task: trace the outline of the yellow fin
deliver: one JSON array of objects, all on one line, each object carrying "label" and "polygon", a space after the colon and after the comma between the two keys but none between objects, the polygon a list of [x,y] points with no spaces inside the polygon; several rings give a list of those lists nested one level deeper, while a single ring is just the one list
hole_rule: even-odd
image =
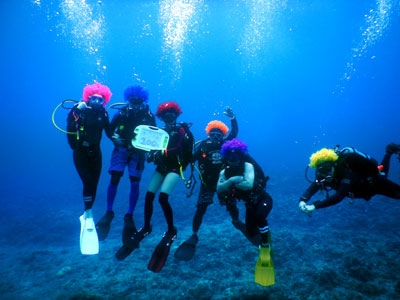
[{"label": "yellow fin", "polygon": [[271,252],[270,248],[266,247],[261,247],[260,249],[260,253],[258,259],[255,270],[255,282],[263,286],[267,286],[274,285],[275,283],[275,279],[274,268],[273,263],[271,257]]}]

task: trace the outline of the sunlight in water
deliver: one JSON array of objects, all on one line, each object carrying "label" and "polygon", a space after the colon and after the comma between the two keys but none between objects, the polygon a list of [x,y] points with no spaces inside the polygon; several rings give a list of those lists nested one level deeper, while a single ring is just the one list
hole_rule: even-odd
[{"label": "sunlight in water", "polygon": [[103,75],[107,67],[101,63],[101,57],[98,52],[102,47],[105,30],[105,24],[104,15],[102,11],[101,1],[97,1],[95,5],[88,4],[86,0],[65,0],[60,3],[60,8],[62,13],[66,20],[64,29],[69,36],[70,34],[70,41],[73,45],[76,48],[86,52],[91,56],[95,56],[97,68],[98,72]]},{"label": "sunlight in water", "polygon": [[[349,81],[353,76],[356,71],[355,63],[367,54],[369,48],[377,43],[383,35],[386,30],[390,24],[390,17],[392,13],[393,7],[391,0],[377,0],[376,3],[376,8],[369,11],[365,16],[365,26],[360,28],[362,33],[361,38],[356,47],[353,48],[351,52],[351,57],[349,61],[346,65],[345,71],[341,81]],[[340,91],[343,91],[344,88],[343,83],[340,87]],[[375,56],[371,55],[371,59],[375,59]]]},{"label": "sunlight in water", "polygon": [[63,0],[59,2],[34,0],[31,3],[46,14],[47,21],[52,24],[49,31],[54,33],[58,39],[62,40],[66,38],[72,44],[73,48],[78,49],[88,55],[95,69],[87,73],[96,81],[104,81],[105,71],[107,68],[102,61],[102,57],[99,52],[103,47],[104,36],[106,29],[105,19],[101,0],[94,1],[80,0]]},{"label": "sunlight in water", "polygon": [[37,6],[41,7],[41,3],[40,0],[34,0],[32,1],[34,5],[39,5]]},{"label": "sunlight in water", "polygon": [[255,71],[260,64],[260,52],[265,48],[266,44],[271,36],[275,22],[281,10],[286,8],[287,0],[252,0],[247,2],[249,12],[248,23],[243,32],[241,38],[237,51],[241,56],[242,53],[247,64],[248,69],[252,69]]},{"label": "sunlight in water", "polygon": [[96,11],[84,0],[66,0],[61,2],[60,6],[63,14],[67,21],[67,27],[69,28],[69,32],[73,38],[71,41],[75,47],[88,52],[91,54],[95,54],[98,50],[99,46],[102,44],[105,30],[104,14],[100,12],[101,8],[102,7],[96,6],[97,10]]},{"label": "sunlight in water", "polygon": [[181,75],[181,59],[184,53],[184,46],[190,44],[188,40],[188,34],[190,31],[194,31],[194,26],[198,24],[198,20],[194,20],[199,13],[199,8],[203,4],[203,0],[164,0],[160,2],[160,22],[163,32],[163,37],[162,50],[163,54],[161,60],[166,61],[172,65],[175,79],[179,79]]}]

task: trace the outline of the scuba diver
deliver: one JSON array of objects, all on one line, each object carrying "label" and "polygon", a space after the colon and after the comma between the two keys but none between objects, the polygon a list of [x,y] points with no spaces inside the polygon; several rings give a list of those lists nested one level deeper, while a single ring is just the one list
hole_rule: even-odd
[{"label": "scuba diver", "polygon": [[[324,148],[314,153],[310,158],[310,162],[309,167],[316,169],[315,179],[301,197],[299,201],[299,207],[301,211],[307,214],[311,214],[314,210],[331,206],[341,202],[345,197],[356,198],[363,198],[368,201],[373,195],[380,194],[391,198],[400,199],[400,186],[386,178],[387,175],[380,174],[380,170],[385,167],[378,165],[377,161],[368,155],[350,147],[346,147],[341,150]],[[327,193],[327,199],[314,201],[312,205],[307,205],[308,200],[320,190],[325,190]],[[328,189],[332,189],[336,191],[332,196],[328,195]]]},{"label": "scuba diver", "polygon": [[173,221],[173,212],[168,200],[170,195],[178,181],[181,173],[185,170],[191,159],[193,147],[193,136],[190,131],[188,123],[176,123],[177,118],[182,112],[178,104],[174,102],[167,102],[159,105],[156,114],[166,125],[161,128],[169,134],[169,142],[165,151],[151,151],[147,159],[148,163],[152,161],[156,164],[156,169],[153,174],[145,197],[144,226],[136,232],[126,244],[131,249],[138,248],[141,240],[151,233],[152,229],[150,224],[153,211],[153,202],[157,192],[160,188],[159,201],[168,225],[168,229],[165,233],[161,241],[156,248],[148,265],[148,269],[154,272],[160,272],[165,263],[168,256],[171,245],[177,235],[177,231]]},{"label": "scuba diver", "polygon": [[224,160],[225,164],[220,173],[217,185],[217,193],[220,201],[227,202],[234,198],[244,201],[246,206],[245,229],[241,232],[253,243],[260,247],[260,252],[255,272],[255,282],[264,286],[275,284],[275,279],[273,266],[271,258],[271,240],[267,217],[271,211],[273,202],[271,197],[265,190],[267,181],[270,177],[265,177],[261,167],[248,154],[246,143],[236,139],[223,143],[221,150],[221,154]]},{"label": "scuba diver", "polygon": [[110,99],[112,94],[107,86],[97,83],[95,84],[86,86],[83,91],[83,100],[75,105],[68,114],[67,123],[67,131],[74,134],[67,134],[68,142],[73,151],[73,161],[83,184],[83,189],[84,213],[80,218],[81,224],[81,233],[80,244],[82,254],[98,254],[98,238],[93,219],[92,211],[92,207],[95,200],[97,188],[102,166],[102,157],[100,145],[103,130],[105,130],[107,136],[111,139],[112,135],[109,119],[105,106]]},{"label": "scuba diver", "polygon": [[382,167],[381,173],[387,178],[389,172],[390,162],[391,157],[393,154],[397,154],[399,155],[398,158],[400,162],[400,144],[391,143],[386,146],[386,151],[383,159],[381,163]]},{"label": "scuba diver", "polygon": [[[196,245],[198,241],[198,235],[197,235],[208,206],[213,203],[213,198],[216,188],[220,171],[223,164],[222,158],[220,153],[223,143],[236,137],[238,133],[238,124],[235,116],[231,108],[227,106],[224,113],[231,121],[231,126],[232,130],[228,136],[224,138],[228,134],[229,129],[223,122],[215,120],[208,123],[205,129],[208,137],[197,146],[193,155],[192,161],[193,165],[198,160],[198,166],[201,182],[200,192],[198,196],[197,207],[192,224],[193,234],[188,240],[181,244],[175,254],[175,258],[186,261],[190,260],[194,256]],[[226,208],[232,218],[233,224],[240,224],[239,218],[239,212],[237,208],[235,199],[225,204]]]},{"label": "scuba diver", "polygon": [[133,214],[139,195],[139,185],[145,162],[145,151],[134,148],[131,142],[135,135],[134,129],[139,125],[149,125],[156,126],[155,119],[147,104],[148,98],[148,92],[139,85],[127,87],[124,92],[124,98],[127,104],[118,111],[114,116],[111,122],[111,130],[114,133],[112,139],[115,146],[112,153],[109,171],[111,178],[107,192],[107,210],[104,216],[97,222],[96,227],[100,241],[106,239],[110,229],[111,222],[114,217],[113,206],[117,191],[118,185],[126,167],[128,168],[130,183],[129,206],[128,211],[124,218],[123,240],[124,242],[124,235],[132,234],[134,229]]}]

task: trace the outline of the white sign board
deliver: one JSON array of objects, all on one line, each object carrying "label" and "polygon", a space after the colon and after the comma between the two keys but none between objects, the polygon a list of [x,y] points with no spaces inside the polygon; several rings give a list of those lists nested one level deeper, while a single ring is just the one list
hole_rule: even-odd
[{"label": "white sign board", "polygon": [[132,140],[132,145],[136,148],[147,151],[154,150],[165,150],[167,147],[169,139],[169,136],[167,132],[159,128],[151,126],[145,125],[138,125],[134,131],[136,135]]}]

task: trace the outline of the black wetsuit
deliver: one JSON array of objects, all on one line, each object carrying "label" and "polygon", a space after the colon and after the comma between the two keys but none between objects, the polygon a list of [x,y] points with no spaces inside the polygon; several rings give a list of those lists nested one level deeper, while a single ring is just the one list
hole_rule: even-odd
[{"label": "black wetsuit", "polygon": [[[334,167],[333,181],[324,184],[337,192],[329,197],[321,201],[315,201],[313,203],[317,209],[332,206],[342,201],[345,197],[356,198],[363,198],[368,201],[374,195],[379,194],[393,198],[400,199],[400,186],[389,180],[383,175],[378,172],[377,166],[376,162],[366,160],[356,154],[347,154],[343,156],[339,155],[339,158]],[[313,182],[299,200],[306,202],[321,189],[321,185],[316,182]]]},{"label": "black wetsuit", "polygon": [[[238,124],[236,118],[232,118],[231,121],[231,131],[226,139],[219,141],[214,141],[209,138],[205,139],[197,146],[193,156],[192,162],[194,163],[198,160],[198,166],[201,176],[202,181],[198,198],[197,207],[192,226],[194,232],[198,232],[202,222],[202,220],[208,206],[213,203],[213,197],[215,193],[219,175],[223,164],[222,157],[220,153],[223,143],[236,137],[238,133]],[[233,220],[238,220],[239,213],[234,199],[226,204],[227,211],[229,212]]]},{"label": "black wetsuit", "polygon": [[[162,129],[166,131],[169,135],[169,140],[167,148],[162,155],[158,155],[156,159],[155,163],[157,167],[156,170],[165,177],[169,173],[174,172],[172,173],[180,174],[180,169],[182,161],[182,155],[185,137],[186,133],[184,127],[178,123],[171,127],[163,127]],[[185,169],[187,165],[182,165],[182,168]]]},{"label": "black wetsuit", "polygon": [[119,113],[115,114],[111,122],[111,127],[112,131],[117,133],[121,139],[123,139],[125,143],[124,147],[128,148],[128,150],[133,151],[138,150],[132,146],[131,141],[135,136],[134,130],[137,126],[141,125],[145,125],[156,126],[156,123],[154,115],[151,112],[148,105],[145,105],[145,107],[136,113],[128,107],[122,108]]},{"label": "black wetsuit", "polygon": [[73,158],[75,166],[83,183],[83,195],[85,206],[85,210],[90,209],[93,205],[95,199],[97,188],[102,166],[102,158],[100,144],[103,129],[110,139],[112,135],[108,114],[103,107],[95,108],[88,106],[83,110],[78,110],[76,104],[68,114],[67,123],[67,132],[75,132],[78,134],[67,134],[69,146],[73,149]]},{"label": "black wetsuit", "polygon": [[[140,125],[145,125],[156,126],[156,123],[154,115],[151,112],[148,105],[145,105],[144,109],[142,109],[136,113],[128,107],[122,108],[119,113],[115,114],[111,122],[111,130],[120,136],[118,137],[123,141],[123,145],[116,145],[113,152],[118,152],[119,148],[125,148],[128,153],[129,153],[128,160],[134,155],[137,155],[137,158],[135,158],[138,164],[137,164],[136,168],[143,170],[144,166],[145,156],[145,151],[138,149],[133,147],[131,142],[135,135],[134,129]],[[113,170],[112,167],[109,172],[112,176],[111,183],[117,185],[120,179],[124,172]],[[139,181],[141,178],[129,178],[133,181]],[[129,161],[125,162],[128,166]]]},{"label": "black wetsuit", "polygon": [[[265,190],[267,177],[265,178],[264,174],[260,168],[253,163],[255,174],[254,184],[252,190],[242,190],[234,187],[229,193],[217,194],[221,201],[227,201],[234,198],[245,202],[246,210],[246,236],[254,236],[260,233],[261,237],[261,244],[267,244],[268,242],[269,228],[267,218],[272,208],[273,202],[271,197]],[[225,178],[228,179],[234,176],[244,176],[245,161],[251,159],[245,159],[240,166],[237,167],[225,166]]]}]

